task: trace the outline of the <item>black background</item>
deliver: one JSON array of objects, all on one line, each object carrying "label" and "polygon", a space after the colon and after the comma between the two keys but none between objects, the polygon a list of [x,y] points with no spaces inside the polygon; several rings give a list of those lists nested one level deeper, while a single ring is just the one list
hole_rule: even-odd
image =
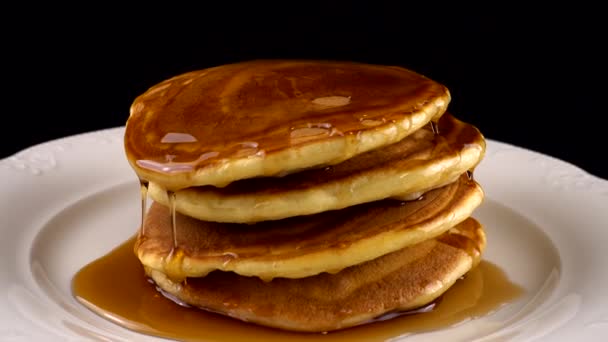
[{"label": "black background", "polygon": [[19,20],[21,30],[4,32],[4,107],[0,157],[5,157],[31,145],[67,135],[123,125],[127,118],[131,100],[154,84],[182,72],[238,61],[261,58],[298,58],[352,60],[364,62],[405,66],[445,84],[453,94],[450,109],[455,115],[478,126],[487,138],[508,142],[569,161],[600,177],[608,178],[607,146],[603,120],[606,113],[605,30],[600,10],[592,8],[562,8],[557,14],[545,9],[531,13],[528,9],[469,11],[464,14],[435,7],[414,10],[403,5],[371,3],[364,5],[326,3],[321,5],[299,2],[285,2],[284,7],[244,8],[242,4],[232,3],[222,8],[187,9],[175,12],[159,8],[162,14],[152,15],[137,11],[69,8],[74,12],[51,16],[42,9]]}]

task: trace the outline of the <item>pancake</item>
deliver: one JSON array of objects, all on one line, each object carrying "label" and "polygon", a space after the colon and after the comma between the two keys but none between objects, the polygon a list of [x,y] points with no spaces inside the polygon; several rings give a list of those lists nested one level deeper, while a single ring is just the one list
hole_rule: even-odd
[{"label": "pancake", "polygon": [[[177,212],[202,220],[221,222],[249,223],[318,213],[396,196],[404,200],[416,199],[422,193],[455,181],[458,176],[477,165],[483,156],[485,149],[484,136],[475,128],[446,113],[440,120],[437,126],[442,135],[435,135],[430,126],[420,129],[397,143],[361,154],[332,167],[304,171],[279,178],[260,178],[237,181],[223,188],[209,186],[188,188],[175,192],[174,197]],[[168,206],[167,191],[152,181],[148,194],[156,201]]]},{"label": "pancake", "polygon": [[309,168],[337,164],[361,153],[397,142],[443,114],[451,98],[446,87],[417,73],[400,67],[384,66],[348,62],[263,60],[232,64],[191,72],[169,79],[154,86],[134,100],[125,133],[125,149],[128,160],[140,178],[172,190],[196,186],[210,185],[221,187],[237,180],[263,176],[277,176]]},{"label": "pancake", "polygon": [[484,192],[476,182],[463,175],[455,182],[424,194],[420,200],[405,202],[390,199],[372,202],[339,210],[275,221],[266,221],[249,225],[201,221],[176,213],[177,251],[174,251],[171,215],[167,207],[154,203],[149,210],[135,249],[138,256],[143,265],[166,273],[176,279],[205,276],[213,270],[232,271],[245,276],[255,276],[268,280],[278,277],[293,278],[303,278],[323,272],[337,272],[344,268],[367,261],[437,236],[468,217],[482,201]]},{"label": "pancake", "polygon": [[324,332],[354,326],[391,312],[415,309],[431,303],[452,286],[454,282],[479,263],[481,255],[486,245],[485,234],[477,221],[469,218],[437,238],[425,241],[358,265],[347,268],[336,274],[325,273],[302,279],[275,279],[268,283],[254,277],[243,277],[231,272],[213,272],[203,278],[188,278],[184,283],[175,283],[159,271],[147,267],[146,272],[162,290],[181,302],[245,321],[282,329],[307,332]]}]

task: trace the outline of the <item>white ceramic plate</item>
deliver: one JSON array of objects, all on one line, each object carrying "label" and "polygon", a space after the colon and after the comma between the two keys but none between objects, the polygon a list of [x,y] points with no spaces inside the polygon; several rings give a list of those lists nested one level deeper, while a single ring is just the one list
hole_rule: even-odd
[{"label": "white ceramic plate", "polygon": [[[126,162],[122,147],[123,127],[60,139],[36,146],[0,161],[0,341],[96,340],[111,341],[160,340],[123,329],[97,316],[77,303],[70,294],[70,279],[82,266],[103,255],[134,234],[139,222],[139,190],[135,175]],[[505,271],[511,281],[525,288],[525,295],[491,315],[444,330],[406,337],[407,341],[428,340],[491,340],[608,341],[608,267],[606,261],[608,238],[608,181],[596,178],[565,162],[520,148],[489,140],[486,157],[474,175],[486,190],[486,201],[474,214],[486,227],[489,245],[485,258]]]}]

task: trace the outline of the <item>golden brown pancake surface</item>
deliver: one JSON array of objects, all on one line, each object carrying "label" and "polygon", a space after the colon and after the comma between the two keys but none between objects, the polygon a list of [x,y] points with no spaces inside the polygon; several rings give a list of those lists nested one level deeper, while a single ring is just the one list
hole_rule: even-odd
[{"label": "golden brown pancake surface", "polygon": [[160,83],[141,95],[133,102],[125,134],[125,148],[128,159],[140,177],[173,189],[199,185],[224,186],[235,180],[259,176],[269,176],[325,164],[334,164],[360,153],[400,140],[443,113],[450,99],[449,93],[444,86],[414,72],[398,67],[380,66],[349,62],[262,60],[221,66],[183,74]]},{"label": "golden brown pancake surface", "polygon": [[315,332],[335,330],[363,323],[388,312],[413,309],[430,303],[442,294],[458,279],[478,263],[486,244],[485,235],[477,220],[469,218],[436,239],[430,239],[358,265],[347,268],[336,274],[325,273],[301,279],[275,279],[268,283],[254,277],[243,277],[231,272],[215,271],[202,278],[190,278],[182,284],[174,283],[161,272],[149,268],[145,270],[162,289],[185,303],[239,319],[288,330]]},{"label": "golden brown pancake surface", "polygon": [[485,154],[485,140],[476,128],[445,114],[451,96],[446,87],[418,73],[399,67],[335,61],[285,60],[260,60],[220,66],[186,73],[158,83],[133,101],[124,137],[126,157],[142,183],[142,195],[148,192],[155,201],[147,212],[142,196],[143,222],[134,249],[149,276],[166,292],[185,303],[243,320],[283,329],[314,332],[335,330],[357,325],[387,313],[418,308],[433,301],[480,261],[486,242],[482,227],[470,215],[483,202],[483,189],[464,172],[473,169]]},{"label": "golden brown pancake surface", "polygon": [[[391,197],[415,199],[419,194],[454,181],[458,176],[477,165],[483,156],[485,149],[485,138],[475,127],[458,120],[451,115],[444,114],[437,125],[442,135],[435,135],[429,125],[413,133],[399,142],[364,153],[330,167],[308,170],[281,177],[256,178],[237,181],[223,188],[208,186],[188,188],[175,192],[176,211],[198,219],[218,222],[248,223],[318,213]],[[149,195],[155,200],[168,206],[167,191],[155,183],[150,183]]]},{"label": "golden brown pancake surface", "polygon": [[167,207],[154,203],[149,211],[137,244],[136,253],[144,265],[171,274],[174,278],[200,277],[216,269],[235,272],[242,275],[271,279],[276,277],[301,278],[327,271],[336,272],[346,267],[360,263],[434,237],[467,218],[482,201],[483,192],[477,183],[463,175],[455,182],[424,194],[420,200],[405,202],[390,200],[372,202],[339,210],[275,221],[267,221],[250,225],[207,222],[194,219],[180,214],[176,215],[176,237],[178,252],[171,255],[174,249],[172,233],[171,215]]}]

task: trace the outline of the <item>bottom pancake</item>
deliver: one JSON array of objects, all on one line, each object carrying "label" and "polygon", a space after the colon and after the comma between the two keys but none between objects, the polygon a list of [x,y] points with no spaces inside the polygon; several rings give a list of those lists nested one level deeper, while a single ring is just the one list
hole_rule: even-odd
[{"label": "bottom pancake", "polygon": [[189,278],[181,283],[175,283],[160,271],[146,267],[146,272],[162,290],[184,303],[245,321],[287,330],[307,332],[323,332],[345,328],[361,324],[390,312],[410,310],[427,305],[444,293],[454,282],[479,263],[486,241],[482,227],[476,220],[469,218],[438,237],[405,248],[364,263],[349,267],[335,274],[323,273],[314,276],[298,279],[277,278],[267,283],[256,277],[246,277],[230,272],[215,271],[202,278]]}]

